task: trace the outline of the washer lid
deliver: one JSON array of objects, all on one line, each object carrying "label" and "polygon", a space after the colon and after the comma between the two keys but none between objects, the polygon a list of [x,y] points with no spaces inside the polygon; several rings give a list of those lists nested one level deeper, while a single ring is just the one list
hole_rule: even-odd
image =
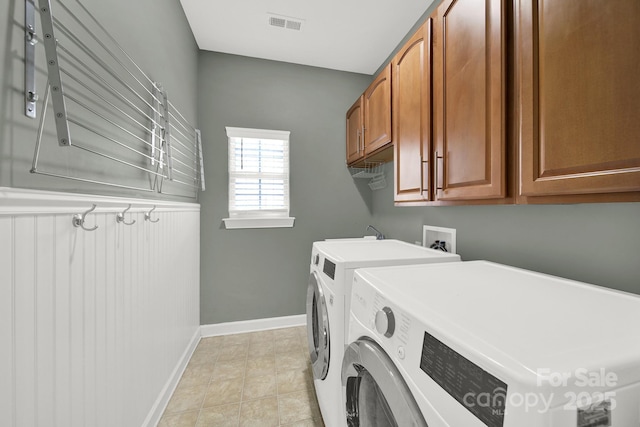
[{"label": "washer lid", "polygon": [[389,239],[390,240],[355,240],[314,242],[314,247],[326,256],[336,262],[344,263],[346,267],[376,266],[383,262],[392,262],[396,264],[409,264],[435,262],[460,261],[459,255],[431,249],[401,241]]},{"label": "washer lid", "polygon": [[499,376],[531,383],[539,381],[541,368],[554,373],[575,373],[576,368],[595,370],[613,370],[619,377],[618,385],[640,380],[640,340],[637,335],[640,324],[640,296],[483,261],[359,269],[356,273],[387,299],[410,314],[424,329],[460,352],[472,361],[481,361]]}]

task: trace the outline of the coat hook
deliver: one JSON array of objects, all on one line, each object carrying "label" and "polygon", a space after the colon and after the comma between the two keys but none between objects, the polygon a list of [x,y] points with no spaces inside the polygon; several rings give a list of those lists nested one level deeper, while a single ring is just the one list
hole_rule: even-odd
[{"label": "coat hook", "polygon": [[81,227],[83,230],[88,231],[93,231],[95,230],[99,227],[96,225],[92,228],[86,228],[84,225],[86,215],[95,210],[97,206],[94,203],[93,206],[88,210],[82,214],[75,214],[72,219],[72,224],[76,227]]},{"label": "coat hook", "polygon": [[137,221],[133,220],[130,222],[126,222],[124,217],[125,213],[131,209],[131,204],[129,204],[127,208],[122,212],[117,214],[116,216],[116,220],[119,224],[121,222],[125,224],[126,225],[132,225]]},{"label": "coat hook", "polygon": [[151,215],[152,213],[156,208],[155,204],[154,207],[148,212],[146,212],[144,216],[145,220],[155,223],[159,222],[159,218],[157,218],[154,220],[151,219]]}]

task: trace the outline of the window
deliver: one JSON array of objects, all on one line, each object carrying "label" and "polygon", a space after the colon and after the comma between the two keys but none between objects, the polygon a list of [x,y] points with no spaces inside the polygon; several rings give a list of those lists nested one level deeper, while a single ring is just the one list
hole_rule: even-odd
[{"label": "window", "polygon": [[250,228],[293,227],[294,218],[289,217],[289,131],[267,130],[227,127],[229,157],[228,161],[229,175],[229,217],[224,220],[226,228]]}]

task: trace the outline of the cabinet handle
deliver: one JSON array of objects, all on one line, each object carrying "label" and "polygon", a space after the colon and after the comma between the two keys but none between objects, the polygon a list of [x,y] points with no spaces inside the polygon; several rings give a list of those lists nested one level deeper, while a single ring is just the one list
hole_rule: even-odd
[{"label": "cabinet handle", "polygon": [[[438,155],[438,151],[435,151],[435,177],[436,185],[435,189],[436,191],[441,190],[443,190],[443,187],[439,186],[438,185],[438,160],[441,159],[443,160],[443,167],[444,165],[444,156],[440,156]],[[444,180],[444,175],[443,178]]]},{"label": "cabinet handle", "polygon": [[[420,184],[421,184],[420,192],[422,195],[425,191],[428,192],[429,190],[429,175],[428,164],[429,164],[428,160],[423,160],[423,156],[421,154],[421,180]],[[426,174],[427,180],[427,184],[425,188],[424,184],[424,178]],[[427,172],[425,175],[425,164],[427,168]]]},{"label": "cabinet handle", "polygon": [[361,138],[361,142],[362,146],[361,151],[364,152],[365,150],[365,145],[364,136],[366,127],[362,126]]},{"label": "cabinet handle", "polygon": [[361,137],[361,131],[359,128],[357,131],[357,153],[360,153]]}]

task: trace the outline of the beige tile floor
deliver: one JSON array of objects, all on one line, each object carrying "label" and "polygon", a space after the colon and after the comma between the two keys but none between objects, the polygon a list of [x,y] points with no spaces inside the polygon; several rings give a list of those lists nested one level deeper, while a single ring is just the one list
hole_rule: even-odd
[{"label": "beige tile floor", "polygon": [[157,427],[188,427],[223,426],[263,427],[279,426],[298,427],[324,427],[314,391],[311,368],[307,348],[305,326],[208,338],[203,338],[198,345]]}]

